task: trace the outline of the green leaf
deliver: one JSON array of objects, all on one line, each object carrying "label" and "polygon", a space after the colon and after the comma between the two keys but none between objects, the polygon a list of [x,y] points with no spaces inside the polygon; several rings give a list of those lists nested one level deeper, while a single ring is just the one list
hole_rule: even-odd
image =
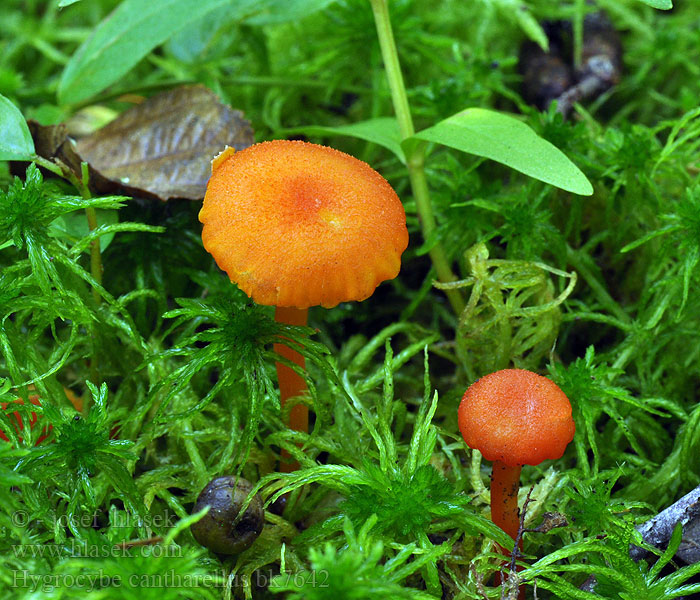
[{"label": "green leaf", "polygon": [[235,19],[242,20],[259,11],[258,0],[201,0],[194,2],[187,0],[154,0],[147,2],[140,0],[125,0],[96,28],[92,34],[80,47],[68,63],[59,82],[58,96],[61,103],[75,103],[90,97],[104,89],[124,75],[154,48],[167,40],[178,31],[216,9],[226,5]]},{"label": "green leaf", "polygon": [[5,97],[0,94],[0,160],[17,160],[30,159],[35,153],[34,144],[26,122],[20,111]]},{"label": "green leaf", "polygon": [[669,10],[673,8],[672,0],[637,0],[644,3],[654,8],[662,10]]},{"label": "green leaf", "polygon": [[322,10],[338,0],[267,0],[265,8],[251,18],[246,19],[246,23],[252,25],[264,25],[298,21],[311,14]]},{"label": "green leaf", "polygon": [[549,52],[549,41],[547,36],[542,27],[532,14],[530,11],[521,9],[514,11],[515,17],[520,27],[523,31],[530,39],[538,44],[545,52]]},{"label": "green leaf", "polygon": [[498,12],[498,17],[502,19],[515,21],[523,32],[532,40],[538,44],[546,53],[549,49],[549,41],[542,27],[532,13],[529,6],[520,0],[491,0],[490,3]]},{"label": "green leaf", "polygon": [[286,133],[301,133],[320,136],[333,135],[343,135],[362,139],[382,146],[393,152],[404,165],[406,161],[404,152],[401,146],[401,137],[399,127],[395,117],[380,117],[348,125],[335,127],[328,127],[312,125],[286,130]]},{"label": "green leaf", "polygon": [[489,519],[482,516],[470,507],[466,507],[462,513],[454,515],[450,515],[450,519],[456,523],[459,528],[467,532],[468,534],[476,536],[481,534],[486,536],[495,541],[505,549],[512,550],[515,541]]},{"label": "green leaf", "polygon": [[[0,485],[7,488],[13,486],[31,483],[33,480],[25,475],[16,472],[1,464],[0,465]],[[23,448],[14,448],[8,443],[0,440],[0,459],[5,458],[14,458],[26,455],[29,452]],[[4,386],[0,388],[0,397],[7,391]]]},{"label": "green leaf", "polygon": [[675,526],[667,546],[662,555],[648,572],[649,578],[656,578],[660,575],[663,568],[666,565],[672,560],[678,549],[683,537],[683,527],[680,521]]},{"label": "green leaf", "polygon": [[434,142],[466,152],[494,160],[532,177],[574,193],[582,195],[592,195],[593,188],[584,174],[556,147],[536,134],[530,127],[513,117],[497,112],[479,108],[469,108],[438,123],[432,127],[419,132],[406,141],[414,144],[416,139]]}]

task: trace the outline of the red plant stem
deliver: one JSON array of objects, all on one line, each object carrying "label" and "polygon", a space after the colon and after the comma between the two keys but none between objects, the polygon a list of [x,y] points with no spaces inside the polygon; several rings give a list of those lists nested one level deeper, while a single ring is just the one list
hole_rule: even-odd
[{"label": "red plant stem", "polygon": [[[520,523],[519,517],[518,500],[517,502],[521,469],[521,465],[509,466],[499,461],[494,461],[491,482],[491,520],[515,540],[517,536]],[[524,600],[525,594],[525,587],[521,585],[518,596],[519,600]],[[504,580],[498,572],[496,578],[496,582],[499,586]],[[499,546],[502,553],[509,555],[507,550]],[[519,546],[521,549],[522,543],[521,539]]]},{"label": "red plant stem", "polygon": [[[308,390],[304,379],[287,366],[276,362],[276,367],[280,392],[280,401],[283,409],[287,399],[304,394]],[[307,325],[308,309],[299,309],[292,307],[276,307],[275,321],[289,325],[302,326]],[[308,407],[304,404],[297,404],[291,408],[288,425],[292,430],[304,432],[308,432]],[[283,344],[274,344],[273,348],[275,352],[295,363],[303,369],[305,368],[305,359],[300,353]],[[282,472],[289,472],[299,469],[299,464],[295,461],[291,462],[284,460],[289,458],[289,453],[283,450],[280,468]]]}]

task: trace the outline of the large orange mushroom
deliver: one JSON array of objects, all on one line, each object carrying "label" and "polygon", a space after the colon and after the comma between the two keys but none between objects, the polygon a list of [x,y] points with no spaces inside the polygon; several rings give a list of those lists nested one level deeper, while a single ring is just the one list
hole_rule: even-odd
[{"label": "large orange mushroom", "polygon": [[539,465],[543,460],[560,458],[573,438],[575,429],[570,402],[561,389],[551,380],[530,371],[519,369],[505,369],[482,377],[469,387],[463,397],[458,410],[458,424],[465,441],[470,448],[479,450],[487,460],[493,461],[491,488],[491,513],[493,522],[516,540],[519,528],[519,512],[517,500],[522,465]]},{"label": "large orange mushroom", "polygon": [[[389,183],[366,163],[335,149],[300,141],[277,140],[257,144],[238,152],[228,148],[212,162],[212,172],[199,218],[204,225],[202,235],[204,246],[233,281],[257,303],[276,306],[275,318],[280,322],[295,325],[306,325],[309,307],[319,305],[329,308],[346,301],[360,301],[369,297],[381,282],[396,277],[400,268],[400,257],[409,242],[403,205]],[[277,363],[281,403],[306,391],[305,382],[292,369]],[[308,411],[305,405],[297,404],[290,413],[290,428],[308,432]],[[303,368],[305,360],[299,353],[284,345],[276,345],[274,350]]]}]

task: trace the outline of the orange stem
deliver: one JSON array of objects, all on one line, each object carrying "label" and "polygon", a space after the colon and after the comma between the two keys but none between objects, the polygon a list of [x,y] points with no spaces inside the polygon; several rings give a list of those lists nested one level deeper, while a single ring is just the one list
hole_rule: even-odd
[{"label": "orange stem", "polygon": [[[280,400],[282,409],[288,399],[304,394],[308,390],[304,379],[287,366],[276,362],[276,367],[280,392]],[[302,326],[307,325],[308,309],[299,309],[292,307],[277,307],[275,313],[275,321],[289,325]],[[291,408],[288,425],[290,429],[297,431],[308,432],[308,407],[304,404],[297,404]],[[295,363],[303,369],[305,368],[305,359],[300,353],[283,344],[274,344],[273,348],[275,352]],[[290,455],[284,450],[282,454],[283,460],[279,468],[284,472],[290,472],[298,469],[299,465],[296,461],[290,462],[284,460]]]},{"label": "orange stem", "polygon": [[[494,461],[491,482],[491,520],[515,540],[517,536],[520,523],[518,504],[518,494],[521,466],[509,466],[499,461]],[[525,594],[525,587],[521,585],[518,596],[519,600],[524,600]],[[504,580],[498,572],[496,578],[496,582],[499,586]],[[499,546],[502,553],[510,555],[507,550]],[[522,549],[522,539],[518,546]]]}]

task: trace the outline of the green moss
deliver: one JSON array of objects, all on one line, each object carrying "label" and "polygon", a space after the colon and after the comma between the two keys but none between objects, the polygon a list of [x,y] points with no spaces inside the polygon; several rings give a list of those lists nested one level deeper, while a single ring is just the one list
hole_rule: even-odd
[{"label": "green moss", "polygon": [[[405,205],[410,241],[398,279],[382,284],[367,301],[311,310],[309,328],[276,324],[270,307],[256,307],[218,269],[201,244],[197,201],[157,202],[87,193],[82,182],[23,164],[0,164],[0,429],[9,441],[0,440],[0,594],[9,598],[216,598],[447,598],[499,597],[491,575],[502,566],[493,544],[513,545],[488,519],[488,466],[463,444],[456,422],[457,405],[468,385],[489,371],[515,366],[549,374],[571,399],[576,426],[575,440],[560,460],[523,469],[523,499],[534,484],[524,526],[536,528],[543,512],[560,513],[569,525],[524,535],[522,582],[540,598],[660,598],[697,593],[697,565],[682,567],[670,560],[682,534],[675,533],[669,549],[638,563],[629,559],[628,544],[641,543],[634,527],[700,483],[700,408],[696,397],[700,368],[700,202],[699,17],[693,3],[679,0],[672,11],[655,11],[644,2],[600,0],[622,40],[624,69],[616,86],[576,105],[566,121],[553,106],[541,113],[524,102],[517,59],[521,41],[542,39],[541,23],[579,22],[592,8],[585,2],[392,0],[390,12],[414,128],[419,131],[471,106],[511,113],[561,150],[588,176],[595,193],[577,197],[486,159],[436,144],[401,146],[409,164],[392,153],[396,136],[381,144],[333,134],[333,128],[395,114],[368,0],[267,0],[257,19],[241,22],[237,10],[219,10],[181,30],[84,105],[124,111],[124,100],[186,82],[203,82],[250,119],[259,140],[301,135],[365,159],[391,182]],[[3,0],[0,19],[0,91],[25,115],[46,121],[77,116],[81,105],[59,105],[56,92],[66,64],[118,2],[98,0],[58,8],[58,2]],[[210,478],[238,473],[253,482],[267,504],[266,527],[254,545],[234,559],[207,554],[188,533],[189,513],[198,494]],[[283,338],[306,356],[308,395],[291,401],[308,403],[313,417],[310,432],[289,431],[279,404],[272,345]],[[103,569],[109,580],[89,591],[57,583],[50,592],[13,585],[18,572],[46,576],[49,583]],[[164,575],[172,570],[212,584],[176,587],[114,586],[115,576]],[[70,548],[111,548],[124,541],[150,551],[126,556],[77,556]],[[283,475],[277,468],[283,450],[300,462],[299,470]],[[110,211],[90,233],[84,210]],[[259,20],[281,9],[295,18],[262,26]],[[595,596],[578,588],[593,571],[599,576]],[[100,240],[102,272],[91,261],[90,251]],[[455,280],[439,283],[435,273],[447,264]],[[180,556],[156,557],[177,539]],[[436,225],[425,229],[427,197]],[[561,32],[569,45],[574,26]]]}]

